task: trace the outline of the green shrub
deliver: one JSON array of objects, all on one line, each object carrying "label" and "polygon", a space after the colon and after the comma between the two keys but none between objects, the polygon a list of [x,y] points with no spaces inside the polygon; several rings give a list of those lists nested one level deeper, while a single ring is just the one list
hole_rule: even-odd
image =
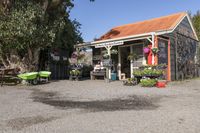
[{"label": "green shrub", "polygon": [[133,73],[134,76],[142,76],[142,70],[136,69],[138,70],[134,70]]},{"label": "green shrub", "polygon": [[163,72],[165,71],[161,70],[154,70],[153,74],[156,75],[163,75]]},{"label": "green shrub", "polygon": [[128,77],[127,82],[130,83],[136,80],[135,78],[129,78]]},{"label": "green shrub", "polygon": [[94,70],[93,69],[93,66],[89,65],[84,65],[82,69],[81,68],[82,72],[82,76],[85,77],[90,77],[90,71]]},{"label": "green shrub", "polygon": [[134,70],[133,73],[134,76],[162,76],[164,71],[162,70],[150,69],[146,69],[142,70],[138,69],[139,70]]},{"label": "green shrub", "polygon": [[70,75],[77,76],[78,76],[82,73],[78,70],[71,70],[70,73]]},{"label": "green shrub", "polygon": [[137,85],[137,79],[133,78],[128,78],[127,81],[124,81],[123,84],[129,86]]},{"label": "green shrub", "polygon": [[156,85],[157,81],[156,79],[141,79],[140,84],[141,86],[146,87],[154,87]]},{"label": "green shrub", "polygon": [[149,69],[144,69],[142,72],[142,74],[143,76],[148,75],[152,75],[154,71],[155,70]]}]

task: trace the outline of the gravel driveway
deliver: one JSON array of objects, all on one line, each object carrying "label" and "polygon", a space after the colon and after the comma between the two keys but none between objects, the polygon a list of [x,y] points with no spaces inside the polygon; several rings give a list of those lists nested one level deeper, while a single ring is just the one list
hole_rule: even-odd
[{"label": "gravel driveway", "polygon": [[108,83],[100,80],[94,81],[87,80],[85,81],[67,81],[67,80],[52,82],[48,84],[33,86],[5,86],[0,88],[0,133],[200,133],[200,79],[170,83],[165,89],[151,88],[142,88],[139,86],[130,87],[124,86],[119,81]]}]

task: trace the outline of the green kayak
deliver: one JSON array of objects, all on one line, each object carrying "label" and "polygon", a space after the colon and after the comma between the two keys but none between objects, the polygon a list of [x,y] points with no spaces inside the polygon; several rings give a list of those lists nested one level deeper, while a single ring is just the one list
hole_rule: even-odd
[{"label": "green kayak", "polygon": [[27,73],[19,74],[18,77],[24,80],[33,80],[37,78],[38,74],[38,72],[29,72],[31,73]]},{"label": "green kayak", "polygon": [[39,77],[46,78],[50,77],[51,73],[52,72],[46,71],[40,71],[39,73]]}]

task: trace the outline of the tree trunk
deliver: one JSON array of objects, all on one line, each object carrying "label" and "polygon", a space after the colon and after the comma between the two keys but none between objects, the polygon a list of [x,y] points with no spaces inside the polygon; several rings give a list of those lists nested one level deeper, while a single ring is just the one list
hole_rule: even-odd
[{"label": "tree trunk", "polygon": [[39,57],[39,53],[40,49],[38,48],[32,50],[30,49],[28,49],[28,51],[26,55],[22,58],[21,59],[19,55],[16,50],[11,50],[10,53],[2,55],[1,54],[2,59],[1,57],[2,64],[3,64],[5,68],[19,68],[22,73],[26,72],[37,71],[38,69]]}]

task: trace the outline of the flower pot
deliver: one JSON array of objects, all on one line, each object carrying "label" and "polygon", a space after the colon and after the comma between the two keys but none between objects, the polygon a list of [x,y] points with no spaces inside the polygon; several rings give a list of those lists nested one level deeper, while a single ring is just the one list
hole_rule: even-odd
[{"label": "flower pot", "polygon": [[162,81],[157,81],[156,86],[156,87],[161,88],[165,88],[166,87],[166,83],[168,83],[164,80],[160,80]]},{"label": "flower pot", "polygon": [[144,54],[148,54],[150,52],[150,48],[147,47],[143,48],[143,50]]},{"label": "flower pot", "polygon": [[158,48],[152,48],[152,50],[153,54],[157,54],[159,52]]}]

